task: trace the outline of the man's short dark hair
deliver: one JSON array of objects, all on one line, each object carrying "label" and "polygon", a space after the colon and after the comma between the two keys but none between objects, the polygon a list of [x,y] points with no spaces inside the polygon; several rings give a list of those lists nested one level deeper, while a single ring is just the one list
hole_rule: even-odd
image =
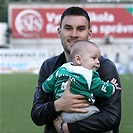
[{"label": "man's short dark hair", "polygon": [[65,16],[73,15],[74,16],[84,16],[88,21],[88,27],[90,30],[90,18],[88,14],[83,8],[75,6],[71,7],[70,7],[65,10],[62,15],[61,18],[60,27],[62,24],[62,22]]}]

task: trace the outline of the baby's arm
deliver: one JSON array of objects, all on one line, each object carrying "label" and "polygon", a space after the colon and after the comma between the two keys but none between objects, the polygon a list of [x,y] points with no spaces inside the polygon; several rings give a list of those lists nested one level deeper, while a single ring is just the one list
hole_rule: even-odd
[{"label": "baby's arm", "polygon": [[54,91],[54,87],[56,79],[56,75],[55,77],[56,72],[57,71],[54,72],[43,82],[42,87],[43,91],[47,93],[50,93]]},{"label": "baby's arm", "polygon": [[106,81],[101,80],[101,78],[99,76],[98,72],[94,71],[93,74],[92,80],[91,84],[90,91],[91,92],[96,96],[105,98],[109,98],[110,97],[115,93],[116,89],[118,89],[120,88],[116,86],[118,86],[117,80],[114,78],[110,81],[104,82]]}]

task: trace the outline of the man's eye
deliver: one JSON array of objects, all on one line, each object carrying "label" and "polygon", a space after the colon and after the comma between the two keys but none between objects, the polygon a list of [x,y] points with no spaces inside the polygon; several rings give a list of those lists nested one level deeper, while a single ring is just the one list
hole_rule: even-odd
[{"label": "man's eye", "polygon": [[66,30],[70,30],[72,28],[70,27],[65,27]]},{"label": "man's eye", "polygon": [[83,28],[79,28],[79,31],[83,31],[85,29]]},{"label": "man's eye", "polygon": [[86,27],[84,26],[82,26],[77,28],[79,29],[77,30],[82,31],[86,29]]}]

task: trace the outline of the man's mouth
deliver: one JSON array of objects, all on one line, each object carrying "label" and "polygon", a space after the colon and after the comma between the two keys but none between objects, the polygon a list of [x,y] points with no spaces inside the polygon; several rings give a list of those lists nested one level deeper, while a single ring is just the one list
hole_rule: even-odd
[{"label": "man's mouth", "polygon": [[68,42],[73,45],[74,44],[79,40],[75,40],[69,39]]}]

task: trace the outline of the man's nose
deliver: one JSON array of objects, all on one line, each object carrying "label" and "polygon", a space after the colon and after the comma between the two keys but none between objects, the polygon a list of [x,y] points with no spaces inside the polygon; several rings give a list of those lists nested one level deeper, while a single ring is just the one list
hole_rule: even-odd
[{"label": "man's nose", "polygon": [[78,36],[77,31],[76,29],[73,29],[71,33],[72,38],[73,37],[77,37]]}]

